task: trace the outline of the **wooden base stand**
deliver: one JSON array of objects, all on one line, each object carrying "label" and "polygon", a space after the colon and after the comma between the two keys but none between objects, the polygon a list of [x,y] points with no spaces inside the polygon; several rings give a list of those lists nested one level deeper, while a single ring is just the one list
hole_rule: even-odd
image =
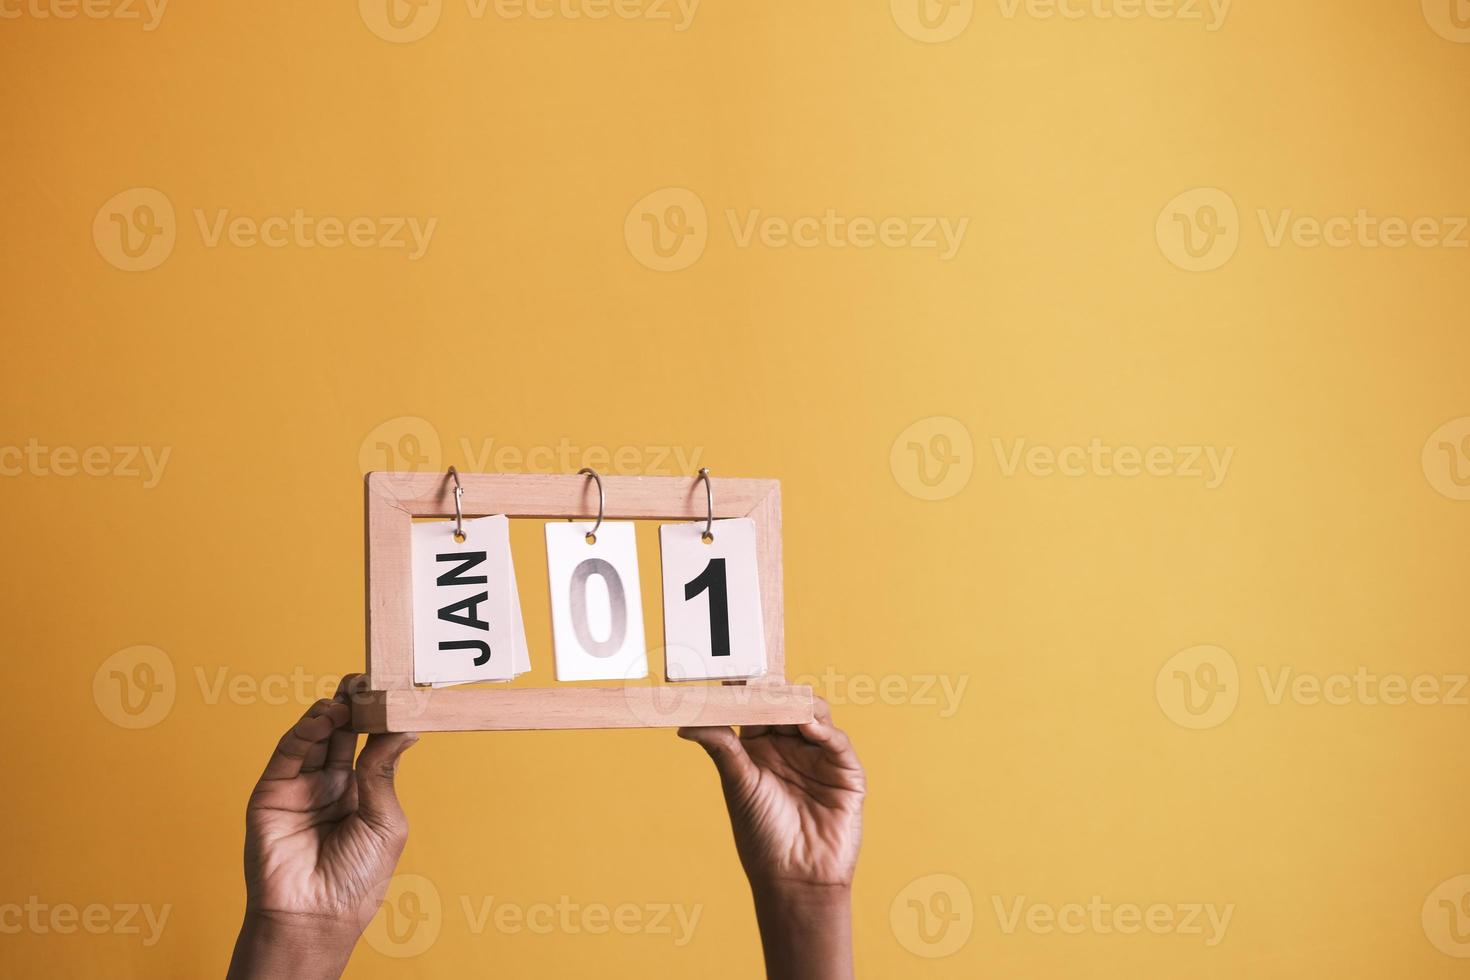
[{"label": "wooden base stand", "polygon": [[810,686],[790,686],[684,684],[606,688],[583,687],[548,689],[442,688],[419,687],[388,691],[368,691],[354,698],[353,727],[360,732],[579,729],[740,725],[745,724],[803,724],[813,721],[813,698]]}]

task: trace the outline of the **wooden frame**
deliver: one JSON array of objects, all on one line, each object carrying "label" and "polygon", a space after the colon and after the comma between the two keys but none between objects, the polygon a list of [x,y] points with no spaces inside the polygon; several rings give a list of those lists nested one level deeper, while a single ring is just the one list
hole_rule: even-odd
[{"label": "wooden frame", "polygon": [[[414,684],[411,578],[411,525],[415,517],[453,517],[453,482],[446,473],[373,472],[365,477],[366,523],[367,690],[353,700],[353,725],[361,732],[669,727],[682,725],[799,724],[814,719],[811,687],[786,685],[785,679],[780,490],[777,480],[711,478],[716,518],[750,517],[755,523],[767,659],[765,676],[751,682],[652,684],[605,687],[560,686],[531,688],[429,687]],[[512,518],[595,518],[598,498],[595,484],[583,475],[460,474],[465,516],[503,514]],[[695,478],[603,476],[607,519],[703,520],[707,515],[703,485]]]}]

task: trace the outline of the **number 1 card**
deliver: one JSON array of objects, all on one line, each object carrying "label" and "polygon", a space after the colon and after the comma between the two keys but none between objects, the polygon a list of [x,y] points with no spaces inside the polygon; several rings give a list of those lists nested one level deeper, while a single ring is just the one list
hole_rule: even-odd
[{"label": "number 1 card", "polygon": [[714,679],[749,679],[765,673],[766,656],[754,522],[747,517],[713,521],[711,541],[704,540],[705,523],[661,525],[660,529],[666,657],[665,674],[669,682]]}]

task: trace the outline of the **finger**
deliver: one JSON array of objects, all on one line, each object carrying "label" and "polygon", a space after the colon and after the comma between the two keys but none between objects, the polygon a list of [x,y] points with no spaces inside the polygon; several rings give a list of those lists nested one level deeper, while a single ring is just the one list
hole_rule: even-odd
[{"label": "finger", "polygon": [[834,726],[830,721],[816,720],[811,723],[800,726],[800,734],[808,742],[822,748],[829,761],[844,768],[861,770],[861,766],[849,737],[844,731]]},{"label": "finger", "polygon": [[[351,769],[357,749],[358,733],[347,724],[334,731],[331,736],[325,762],[326,768],[343,769]],[[349,722],[352,697],[365,688],[366,682],[365,674],[349,674],[344,676],[338,686],[334,699],[349,706]]]},{"label": "finger", "polygon": [[682,727],[677,730],[678,737],[700,744],[713,760],[723,782],[728,786],[738,786],[755,777],[756,767],[749,757],[741,740],[729,726],[701,726],[697,727]]},{"label": "finger", "polygon": [[357,758],[355,771],[358,794],[358,815],[366,823],[386,836],[395,837],[406,835],[407,822],[396,795],[395,780],[399,760],[403,752],[418,741],[419,735],[412,733],[377,733],[369,736],[361,753]]},{"label": "finger", "polygon": [[[772,734],[787,736],[800,736],[799,726],[791,725],[749,725],[741,727],[740,734],[741,739],[750,739]],[[819,696],[813,696],[814,719],[831,722],[831,712],[827,702]]]},{"label": "finger", "polygon": [[315,703],[312,710],[319,716],[330,718],[333,726],[327,738],[313,744],[309,747],[299,772],[306,773],[319,771],[323,766],[327,758],[330,741],[350,719],[350,708],[334,700],[322,699]]},{"label": "finger", "polygon": [[832,724],[832,716],[830,706],[826,700],[819,696],[813,696],[813,707],[815,720],[824,722],[828,724]]},{"label": "finger", "polygon": [[333,719],[319,703],[311,707],[280,740],[262,775],[261,780],[294,779],[300,772],[312,747],[325,741],[335,727]]}]

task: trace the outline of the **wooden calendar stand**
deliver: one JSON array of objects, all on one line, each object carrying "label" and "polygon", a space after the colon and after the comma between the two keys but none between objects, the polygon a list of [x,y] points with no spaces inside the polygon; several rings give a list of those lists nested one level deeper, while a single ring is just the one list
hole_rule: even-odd
[{"label": "wooden calendar stand", "polygon": [[[624,728],[748,724],[800,724],[813,720],[812,688],[785,684],[780,492],[778,480],[711,478],[715,518],[747,517],[754,520],[766,651],[766,674],[752,681],[641,684],[612,687],[559,686],[538,688],[432,687],[414,684],[411,561],[411,529],[413,518],[454,516],[454,483],[445,473],[373,472],[366,476],[367,618],[367,689],[353,699],[353,725],[359,732]],[[459,474],[464,491],[460,502],[465,516],[500,514],[513,518],[594,518],[599,504],[593,481],[581,475]],[[693,477],[603,477],[607,519],[702,520],[707,517],[704,489]]]}]

